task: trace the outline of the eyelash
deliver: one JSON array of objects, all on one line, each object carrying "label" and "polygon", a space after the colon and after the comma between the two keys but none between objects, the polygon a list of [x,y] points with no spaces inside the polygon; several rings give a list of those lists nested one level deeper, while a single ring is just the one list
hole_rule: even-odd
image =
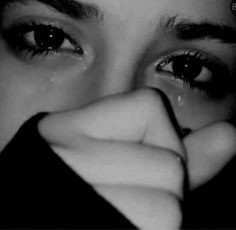
[{"label": "eyelash", "polygon": [[[31,59],[38,56],[47,56],[61,54],[72,54],[78,56],[82,56],[84,52],[82,48],[72,37],[67,34],[69,33],[64,32],[64,29],[59,26],[51,24],[41,23],[37,23],[33,21],[31,22],[24,23],[16,25],[15,25],[5,31],[3,31],[3,36],[13,51],[17,51],[17,53],[22,54],[23,51],[26,55],[29,55]],[[50,29],[59,32],[63,35],[64,39],[63,41],[68,40],[74,48],[73,50],[71,49],[64,49],[64,50],[59,47],[58,49],[49,49],[37,47],[28,43],[24,37],[27,33],[34,32],[34,33],[41,28]]]},{"label": "eyelash", "polygon": [[[186,87],[190,87],[195,90],[195,89],[214,96],[221,96],[233,89],[232,88],[232,79],[229,78],[230,74],[228,68],[224,64],[214,60],[206,55],[198,51],[188,50],[186,51],[178,51],[160,58],[160,60],[156,66],[156,71],[161,72],[165,74],[172,75],[176,80],[180,80]],[[63,27],[49,23],[38,23],[34,21],[29,22],[15,25],[3,32],[3,36],[10,47],[13,51],[20,55],[24,54],[31,59],[35,57],[45,56],[49,56],[67,54],[78,56],[80,57],[83,56],[84,52],[83,48],[70,36],[65,31]],[[169,71],[163,70],[163,67],[171,63],[173,63],[177,60],[183,58],[196,61],[199,64],[208,69],[212,74],[212,79],[208,82],[198,82],[187,78],[183,76],[181,77],[177,76]],[[61,46],[57,49],[43,49],[32,45],[27,42],[25,37],[27,33],[36,32],[40,27],[49,28],[53,29],[60,33],[64,38],[64,40],[68,40],[74,49],[64,49],[60,48]],[[222,80],[222,75],[226,75],[227,73],[227,78]]]},{"label": "eyelash", "polygon": [[[186,87],[190,87],[195,90],[216,96],[223,96],[226,92],[230,91],[232,86],[232,82],[230,78],[230,74],[228,68],[224,64],[217,60],[217,61],[212,58],[208,58],[207,55],[203,54],[199,51],[188,50],[186,51],[179,51],[163,57],[161,59],[156,65],[156,71],[161,72],[165,74],[171,75],[177,80],[181,80]],[[169,64],[174,62],[179,59],[184,59],[188,59],[196,62],[202,66],[202,68],[206,68],[208,70],[212,73],[212,79],[207,82],[200,82],[183,77],[185,76],[180,77],[169,71],[163,70],[164,67]],[[226,77],[224,80],[222,76]]]}]

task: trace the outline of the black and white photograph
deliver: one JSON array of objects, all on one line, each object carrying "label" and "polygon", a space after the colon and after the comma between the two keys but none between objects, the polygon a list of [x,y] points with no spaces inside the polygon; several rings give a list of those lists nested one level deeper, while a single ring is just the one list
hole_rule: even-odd
[{"label": "black and white photograph", "polygon": [[236,168],[236,0],[0,0],[0,229],[142,229],[146,230],[236,229],[236,190],[235,186]]}]

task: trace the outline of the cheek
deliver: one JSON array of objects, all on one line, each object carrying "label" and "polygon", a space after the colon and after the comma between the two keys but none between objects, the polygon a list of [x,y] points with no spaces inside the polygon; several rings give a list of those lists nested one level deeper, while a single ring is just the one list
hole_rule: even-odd
[{"label": "cheek", "polygon": [[33,115],[34,111],[33,107],[37,105],[38,102],[36,100],[38,92],[35,87],[31,84],[27,84],[23,81],[19,81],[19,78],[16,78],[11,75],[7,75],[1,70],[0,87],[0,127],[1,131],[0,138],[0,150],[3,145],[13,136],[20,126],[27,118],[31,114]]},{"label": "cheek", "polygon": [[199,90],[191,88],[175,81],[169,81],[164,78],[159,78],[147,77],[141,84],[142,86],[149,87],[154,87],[160,89],[167,97],[171,105],[176,118],[181,126],[185,128],[198,129],[210,124],[211,123],[228,119],[232,119],[235,117],[236,105],[236,94],[232,94],[219,98],[214,97],[204,92],[200,92]]},{"label": "cheek", "polygon": [[223,98],[213,98],[205,94],[198,92],[194,92],[190,89],[191,90],[184,90],[184,92],[176,92],[175,96],[169,96],[170,100],[176,116],[181,126],[186,127],[193,129],[198,129],[210,124],[214,122],[232,119],[235,117],[235,110],[236,112],[235,104],[236,100],[235,95],[231,95]]},{"label": "cheek", "polygon": [[74,71],[58,72],[60,71],[54,72],[39,70],[30,70],[30,68],[22,68],[22,66],[15,65],[7,66],[5,62],[4,67],[0,65],[0,131],[1,129],[0,138],[0,151],[13,136],[24,122],[32,116],[39,112],[45,112],[58,111],[76,108],[91,101],[95,97],[96,91],[94,90],[89,90],[89,88],[94,86],[96,83],[92,81],[90,77],[86,76],[81,76]]}]

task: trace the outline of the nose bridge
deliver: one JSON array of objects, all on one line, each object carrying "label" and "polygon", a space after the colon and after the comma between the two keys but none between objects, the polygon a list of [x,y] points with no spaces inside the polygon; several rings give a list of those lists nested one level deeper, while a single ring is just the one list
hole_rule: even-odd
[{"label": "nose bridge", "polygon": [[137,70],[138,64],[140,60],[142,51],[144,49],[142,44],[136,39],[132,39],[132,35],[127,37],[128,38],[123,37],[119,42],[118,39],[112,44],[108,47],[106,57],[103,64],[104,68],[102,72],[103,76],[100,76],[100,93],[99,91],[100,96],[104,96],[116,94],[126,92],[131,90],[134,88],[135,76]]},{"label": "nose bridge", "polygon": [[154,28],[152,25],[154,19],[150,17],[145,18],[145,16],[142,17],[138,14],[133,13],[131,18],[130,16],[130,12],[120,15],[116,16],[112,16],[106,20],[108,21],[106,29],[105,49],[103,50],[104,54],[104,60],[100,60],[102,63],[103,69],[101,72],[102,76],[99,74],[99,92],[100,96],[104,96],[126,92],[134,88],[134,84],[138,66],[142,61],[143,55],[148,47],[153,38],[153,34]]},{"label": "nose bridge", "polygon": [[109,55],[109,57],[104,67],[103,76],[101,76],[101,81],[100,94],[104,96],[106,95],[110,95],[125,92],[131,90],[133,87],[133,81],[135,77],[134,75],[135,69],[135,61],[132,56],[132,55],[127,54],[127,52],[122,52],[120,49],[119,52],[115,54],[113,52],[113,56]]}]

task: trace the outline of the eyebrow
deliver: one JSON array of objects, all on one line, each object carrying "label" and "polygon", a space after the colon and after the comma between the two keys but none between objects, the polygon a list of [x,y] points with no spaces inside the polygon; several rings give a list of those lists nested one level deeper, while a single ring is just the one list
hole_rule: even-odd
[{"label": "eyebrow", "polygon": [[190,41],[199,40],[212,39],[217,40],[222,43],[232,44],[235,45],[236,43],[236,29],[230,26],[218,23],[208,21],[198,22],[200,23],[193,22],[187,19],[181,19],[176,16],[173,17],[163,18],[162,18],[160,22],[160,26],[162,30],[173,35],[182,40]]},{"label": "eyebrow", "polygon": [[[212,39],[217,40],[223,43],[236,44],[236,29],[230,26],[213,22],[205,21],[198,23],[190,21],[189,19],[181,18],[178,16],[173,16],[171,17],[162,17],[160,21],[160,28],[168,33],[173,35],[182,40],[191,41],[195,40],[199,40]],[[103,17],[103,13],[95,4],[87,3],[81,1],[69,0],[0,0],[0,11],[2,11],[5,7],[11,3],[20,3],[27,4],[34,1],[42,3],[47,5],[53,8],[59,12],[68,16],[74,19],[81,20],[85,20],[102,21]]]},{"label": "eyebrow", "polygon": [[95,4],[87,3],[81,1],[69,0],[0,0],[0,9],[2,12],[4,8],[12,3],[17,3],[28,4],[31,2],[39,2],[53,8],[59,12],[77,20],[86,20],[97,21],[101,21],[103,17],[103,15],[101,11]]}]

